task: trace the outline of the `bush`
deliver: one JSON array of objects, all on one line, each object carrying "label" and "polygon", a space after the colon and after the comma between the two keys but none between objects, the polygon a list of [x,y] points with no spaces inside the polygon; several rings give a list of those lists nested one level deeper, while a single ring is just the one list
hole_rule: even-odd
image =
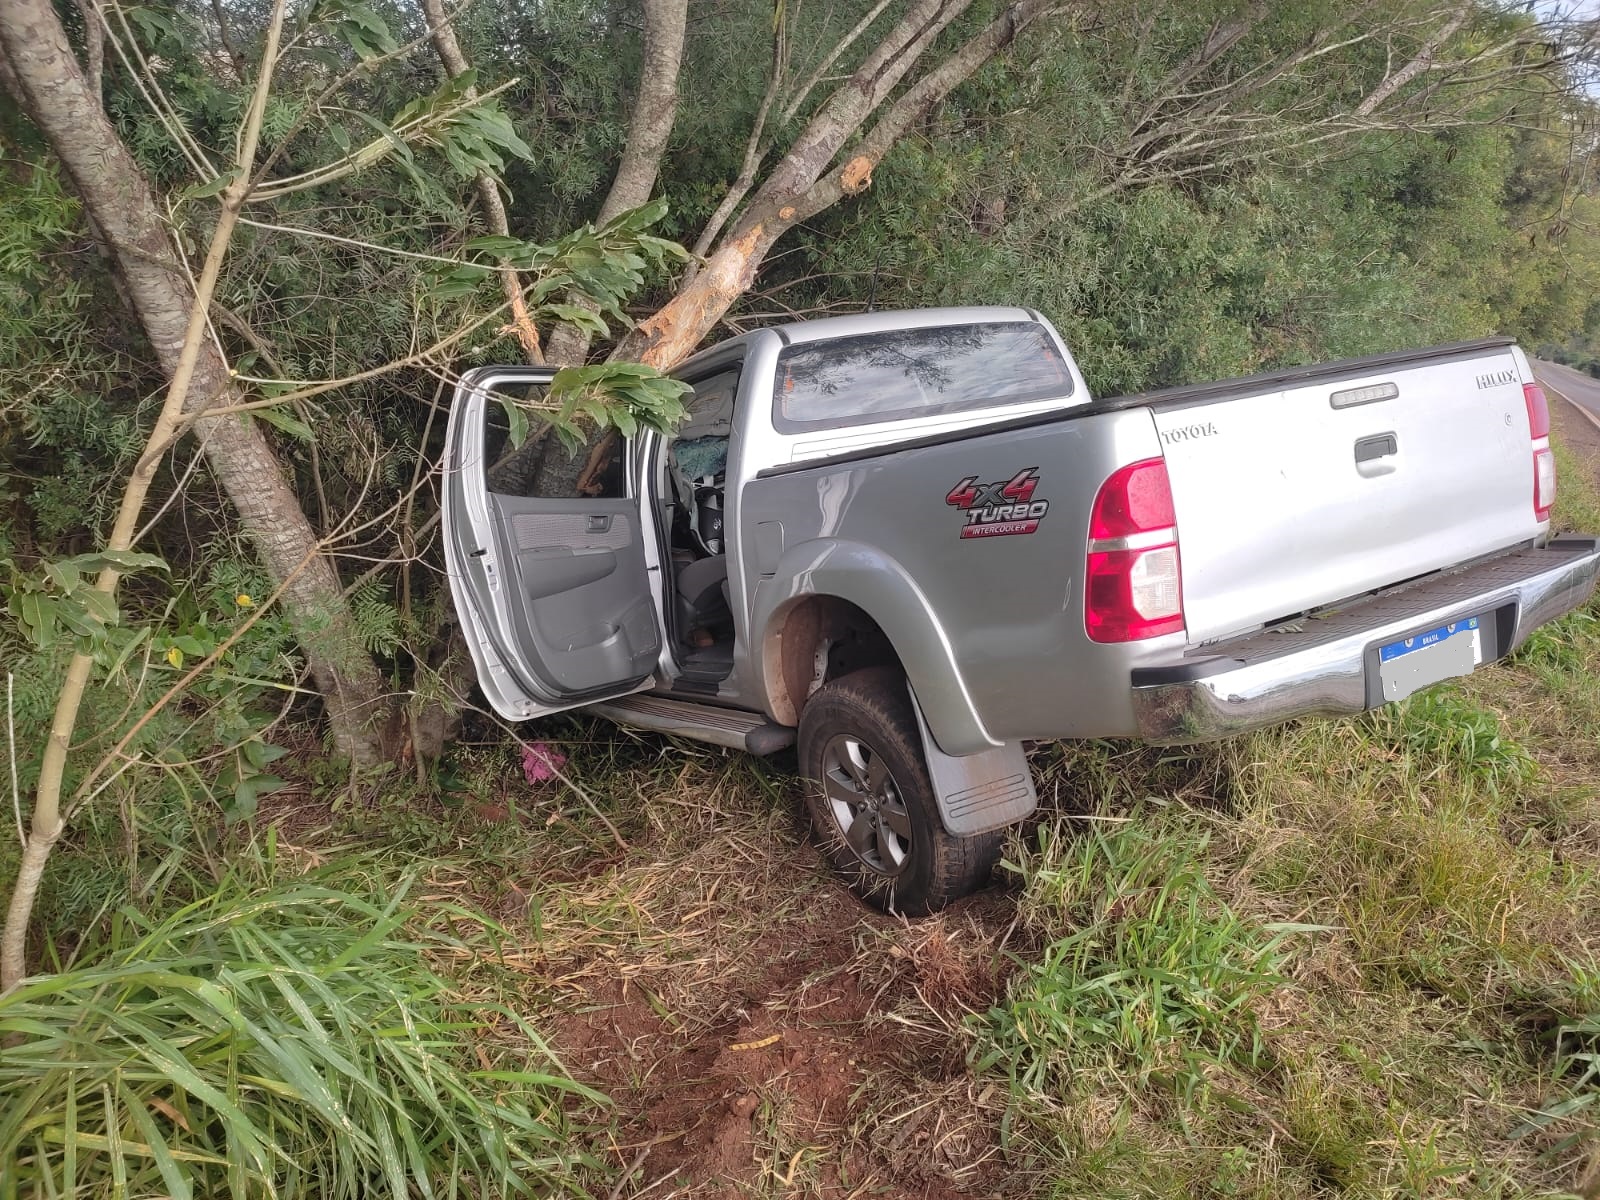
[{"label": "bush", "polygon": [[92,963],[27,981],[0,1000],[0,1178],[8,1194],[87,1196],[115,1195],[328,1197],[478,1195],[577,1190],[570,1173],[588,1161],[570,1148],[561,1105],[568,1092],[601,1099],[563,1076],[534,1032],[508,1011],[454,1000],[428,957],[464,947],[436,930],[421,931],[401,888],[381,906],[310,879],[275,888],[253,888],[235,879],[204,900],[149,924],[127,910],[114,922],[109,946]]}]

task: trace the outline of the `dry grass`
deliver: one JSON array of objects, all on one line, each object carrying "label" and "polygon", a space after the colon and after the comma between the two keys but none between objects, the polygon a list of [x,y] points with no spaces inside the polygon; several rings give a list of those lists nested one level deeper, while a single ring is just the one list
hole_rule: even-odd
[{"label": "dry grass", "polygon": [[[1007,855],[1012,868],[995,888],[935,918],[909,925],[866,911],[833,882],[799,831],[791,769],[576,721],[540,729],[570,756],[569,770],[628,843],[622,850],[587,806],[557,786],[526,787],[509,752],[492,746],[464,759],[457,808],[382,819],[391,846],[436,859],[435,895],[470,895],[507,922],[501,962],[458,961],[460,986],[511,1001],[549,1035],[565,1066],[613,1100],[580,1113],[608,1170],[589,1185],[615,1197],[1119,1196],[1400,1197],[1599,1195],[1600,1104],[1584,1100],[1582,1021],[1600,1006],[1600,618],[1584,613],[1541,635],[1510,663],[1378,715],[1302,726],[1186,753],[1112,744],[1040,748],[1032,757],[1046,809]],[[1027,1077],[1040,1043],[1016,1032],[1052,996],[1093,996],[1097,1003],[1057,1004],[1051,1068]],[[1600,501],[1568,461],[1562,477],[1567,524],[1600,529]],[[1141,845],[1152,852],[1145,876],[1118,893],[1106,863]],[[1264,970],[1239,968],[1226,1017],[1215,965],[1273,947]],[[1127,973],[1162,960],[1174,979],[1131,988]],[[1088,868],[1070,889],[1048,873],[1070,861]],[[344,814],[340,837],[372,819]],[[1097,840],[1116,852],[1082,858]]]},{"label": "dry grass", "polygon": [[[1197,869],[1238,937],[1270,937],[1284,923],[1327,927],[1280,935],[1281,969],[1245,995],[1260,1054],[1207,1057],[1207,1043],[1166,1042],[1147,1062],[1111,1059],[1031,1087],[984,1059],[996,1033],[1042,979],[1035,965],[1092,913],[1113,931],[1140,919],[1142,902],[1103,899],[1065,907],[1036,881],[1048,854],[1033,831],[1012,847],[1021,876],[937,918],[909,925],[865,911],[832,882],[798,830],[785,769],[579,724],[562,743],[589,790],[630,842],[621,853],[555,793],[522,801],[520,818],[452,834],[457,853],[436,879],[441,897],[467,890],[498,903],[514,935],[501,967],[462,962],[462,977],[512,993],[577,1077],[611,1095],[613,1107],[579,1114],[604,1129],[594,1144],[621,1196],[1296,1195],[1420,1196],[1553,1194],[1586,1178],[1598,1113],[1588,1108],[1512,1139],[1530,1116],[1567,1098],[1551,1038],[1558,1025],[1600,1005],[1592,810],[1544,764],[1538,736],[1548,733],[1521,666],[1453,691],[1454,700],[1365,721],[1314,724],[1184,756],[1110,744],[1038,753],[1041,790],[1061,797],[1043,823],[1060,847],[1133,834]],[[1473,747],[1456,736],[1462,718],[1493,723],[1501,742]],[[1204,1086],[1175,1089],[1169,1067],[1182,1059],[1200,1074]],[[1578,652],[1600,655],[1580,628]]]}]

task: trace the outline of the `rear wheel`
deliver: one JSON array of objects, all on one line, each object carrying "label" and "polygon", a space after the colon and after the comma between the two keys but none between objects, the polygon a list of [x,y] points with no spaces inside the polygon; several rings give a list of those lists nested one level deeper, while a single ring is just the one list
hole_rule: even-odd
[{"label": "rear wheel", "polygon": [[953,836],[943,828],[923,754],[920,734],[904,677],[891,668],[875,668],[850,674],[825,685],[807,702],[800,719],[798,745],[801,768],[808,781],[806,804],[813,833],[831,865],[859,897],[880,909],[912,916],[926,915],[985,884],[1003,846],[1004,830],[968,837]]}]

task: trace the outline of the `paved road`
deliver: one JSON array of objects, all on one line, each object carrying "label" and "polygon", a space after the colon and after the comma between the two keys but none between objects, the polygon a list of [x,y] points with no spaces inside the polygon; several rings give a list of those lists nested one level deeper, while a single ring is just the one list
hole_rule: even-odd
[{"label": "paved road", "polygon": [[1536,377],[1584,409],[1600,421],[1600,380],[1587,374],[1559,364],[1543,360],[1533,359]]}]

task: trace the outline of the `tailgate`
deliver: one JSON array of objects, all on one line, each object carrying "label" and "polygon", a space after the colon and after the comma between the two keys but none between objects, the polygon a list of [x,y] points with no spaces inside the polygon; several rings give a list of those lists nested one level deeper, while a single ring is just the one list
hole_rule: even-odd
[{"label": "tailgate", "polygon": [[1263,388],[1242,381],[1235,396],[1186,401],[1179,395],[1152,405],[1169,475],[1179,528],[1185,615],[1191,643],[1221,637],[1469,560],[1532,538],[1544,527],[1534,513],[1532,448],[1518,355],[1509,343],[1384,358]]}]

